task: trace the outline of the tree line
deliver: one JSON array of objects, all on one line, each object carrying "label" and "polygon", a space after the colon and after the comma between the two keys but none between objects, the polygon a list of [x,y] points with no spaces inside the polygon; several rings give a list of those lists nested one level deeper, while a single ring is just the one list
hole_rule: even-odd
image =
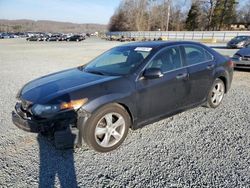
[{"label": "tree line", "polygon": [[213,30],[230,30],[231,24],[238,23],[250,23],[250,0],[246,1],[244,6],[240,6],[237,0],[193,0],[190,2],[187,0],[180,4],[180,1],[166,0],[123,0],[111,18],[109,24],[109,31],[154,31],[159,30],[163,31],[172,30],[178,31],[187,30],[193,31],[198,30],[206,31]]}]

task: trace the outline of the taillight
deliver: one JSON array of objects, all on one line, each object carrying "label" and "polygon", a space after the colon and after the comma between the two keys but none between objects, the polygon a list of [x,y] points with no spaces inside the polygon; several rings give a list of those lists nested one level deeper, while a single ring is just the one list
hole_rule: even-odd
[{"label": "taillight", "polygon": [[228,63],[227,63],[230,68],[234,68],[234,64],[232,60],[229,60]]}]

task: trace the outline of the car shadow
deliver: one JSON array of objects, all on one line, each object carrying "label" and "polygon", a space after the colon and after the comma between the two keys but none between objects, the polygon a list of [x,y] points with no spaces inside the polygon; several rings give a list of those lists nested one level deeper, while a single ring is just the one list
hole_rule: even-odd
[{"label": "car shadow", "polygon": [[39,178],[39,188],[53,188],[59,186],[56,184],[58,184],[63,188],[67,188],[69,187],[73,188],[78,187],[77,184],[76,174],[75,170],[74,161],[74,151],[73,149],[61,150],[56,150],[52,143],[53,142],[46,137],[45,137],[40,134],[39,134],[37,138],[37,140],[39,144],[40,155]]}]

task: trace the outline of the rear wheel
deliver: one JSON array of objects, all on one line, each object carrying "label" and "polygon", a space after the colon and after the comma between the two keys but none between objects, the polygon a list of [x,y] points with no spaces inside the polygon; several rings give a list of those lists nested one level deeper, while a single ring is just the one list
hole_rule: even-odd
[{"label": "rear wheel", "polygon": [[208,95],[207,106],[211,108],[217,108],[221,103],[224,97],[225,91],[225,85],[223,81],[221,79],[217,78],[214,83]]},{"label": "rear wheel", "polygon": [[95,150],[99,152],[108,152],[113,150],[120,146],[125,139],[127,135],[131,122],[130,117],[126,110],[118,104],[111,104],[103,107],[96,111],[90,118],[84,126],[83,131],[83,138],[86,143]]}]

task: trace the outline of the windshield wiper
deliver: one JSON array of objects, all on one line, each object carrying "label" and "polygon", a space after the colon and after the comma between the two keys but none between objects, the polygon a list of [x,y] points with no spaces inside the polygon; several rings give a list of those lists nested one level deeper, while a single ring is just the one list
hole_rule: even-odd
[{"label": "windshield wiper", "polygon": [[101,75],[106,75],[102,72],[97,70],[86,70],[85,68],[85,71],[89,73]]}]

